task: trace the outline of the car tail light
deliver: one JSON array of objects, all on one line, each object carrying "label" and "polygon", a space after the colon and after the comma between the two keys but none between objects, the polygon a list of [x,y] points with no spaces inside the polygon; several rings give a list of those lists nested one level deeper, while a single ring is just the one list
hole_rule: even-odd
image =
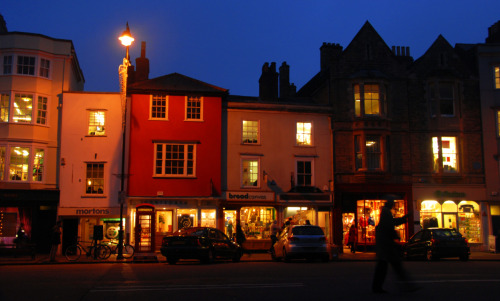
[{"label": "car tail light", "polygon": [[299,238],[297,237],[291,236],[289,239],[289,241],[299,241]]},{"label": "car tail light", "polygon": [[437,245],[439,242],[439,240],[432,238],[434,239],[429,240],[431,241],[431,245]]}]

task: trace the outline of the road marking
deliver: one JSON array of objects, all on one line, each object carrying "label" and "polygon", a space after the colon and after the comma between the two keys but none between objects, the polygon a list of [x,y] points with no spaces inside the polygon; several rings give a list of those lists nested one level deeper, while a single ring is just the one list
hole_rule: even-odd
[{"label": "road marking", "polygon": [[94,292],[115,292],[119,291],[123,292],[132,291],[157,291],[180,290],[194,290],[217,289],[241,289],[248,288],[246,289],[261,288],[281,288],[298,287],[302,287],[305,285],[302,283],[276,283],[274,284],[267,283],[263,284],[220,284],[198,285],[157,285],[153,286],[141,285],[133,286],[135,285],[123,286],[111,286],[97,287],[89,291]]},{"label": "road marking", "polygon": [[443,280],[426,280],[414,281],[412,282],[419,283],[456,283],[465,282],[463,283],[470,282],[500,282],[500,279],[460,279],[454,280],[450,279],[447,279]]}]

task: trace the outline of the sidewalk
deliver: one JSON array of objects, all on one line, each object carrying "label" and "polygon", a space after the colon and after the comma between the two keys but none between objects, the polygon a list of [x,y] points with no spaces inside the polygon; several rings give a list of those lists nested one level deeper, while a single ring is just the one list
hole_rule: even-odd
[{"label": "sidewalk", "polygon": [[[111,256],[108,260],[94,260],[83,256],[77,262],[71,262],[61,255],[57,256],[56,262],[52,263],[49,260],[49,254],[37,254],[34,261],[30,259],[32,258],[28,256],[16,257],[0,257],[0,266],[5,265],[28,265],[51,264],[87,264],[110,263],[135,263],[133,259],[123,260],[116,260],[116,255]],[[354,253],[347,252],[339,254],[338,259],[332,261],[334,262],[363,261],[375,261],[376,257],[374,252],[358,252]],[[496,253],[477,251],[471,252],[470,261],[500,261],[500,253]],[[272,260],[269,253],[262,253],[258,253],[244,254],[240,262],[271,262]],[[158,253],[157,256],[158,261],[148,261],[150,262],[165,263],[165,257]],[[137,261],[142,263],[147,261]]]}]

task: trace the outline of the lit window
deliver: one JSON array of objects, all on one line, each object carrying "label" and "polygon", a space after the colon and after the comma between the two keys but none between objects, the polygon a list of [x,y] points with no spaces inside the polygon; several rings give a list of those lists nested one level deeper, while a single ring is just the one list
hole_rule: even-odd
[{"label": "lit window", "polygon": [[305,146],[312,145],[312,123],[306,122],[297,122],[296,127],[296,144],[300,146]]},{"label": "lit window", "polygon": [[25,56],[18,56],[17,59],[17,74],[31,75],[35,75],[35,57]]},{"label": "lit window", "polygon": [[433,171],[436,173],[458,173],[457,150],[456,137],[433,137],[432,140],[433,153],[434,165]]},{"label": "lit window", "polygon": [[7,75],[8,74],[12,74],[12,65],[13,57],[10,55],[6,56],[4,56],[3,63],[3,74]]},{"label": "lit window", "polygon": [[14,101],[13,118],[13,122],[20,123],[31,123],[32,118],[33,96],[32,94],[15,94]]},{"label": "lit window", "polygon": [[105,122],[106,116],[105,111],[95,110],[97,111],[91,110],[93,111],[89,111],[89,120],[88,135],[95,136],[102,136],[106,134],[105,129]]},{"label": "lit window", "polygon": [[4,180],[4,176],[6,161],[6,147],[4,146],[0,146],[0,180]]},{"label": "lit window", "polygon": [[498,89],[500,89],[500,66],[495,66],[494,69],[495,88]]},{"label": "lit window", "polygon": [[378,170],[382,169],[382,157],[383,155],[381,149],[382,137],[373,135],[371,136],[366,136],[356,135],[354,140],[355,156],[355,166],[356,170]]},{"label": "lit window", "polygon": [[242,125],[242,143],[247,144],[258,144],[259,142],[259,121],[253,121],[243,120]]},{"label": "lit window", "polygon": [[497,114],[496,119],[497,137],[500,137],[500,111],[498,111],[495,113]]},{"label": "lit window", "polygon": [[241,161],[242,166],[241,173],[241,184],[243,188],[246,187],[258,187],[260,186],[259,179],[259,160],[255,158],[245,158]]},{"label": "lit window", "polygon": [[203,119],[202,110],[202,99],[201,97],[197,97],[189,96],[191,97],[187,97],[186,106],[186,120],[201,120]]},{"label": "lit window", "polygon": [[355,116],[360,117],[364,115],[380,115],[381,109],[381,97],[380,86],[377,84],[362,84],[364,85],[354,84],[354,100]]},{"label": "lit window", "polygon": [[151,114],[150,118],[153,119],[166,119],[168,118],[167,111],[168,106],[167,97],[166,95],[152,95],[151,98],[151,111],[150,109]]},{"label": "lit window", "polygon": [[33,181],[37,182],[41,182],[43,180],[44,162],[44,157],[45,153],[43,149],[35,149],[34,159],[33,166],[33,173],[32,177]]},{"label": "lit window", "polygon": [[37,118],[36,123],[46,125],[47,123],[47,103],[48,101],[47,97],[38,96],[37,109]]},{"label": "lit window", "polygon": [[9,94],[0,94],[0,121],[3,122],[8,122],[9,120],[10,103],[9,100]]},{"label": "lit window", "polygon": [[49,60],[45,59],[41,59],[40,61],[40,65],[39,74],[41,77],[49,78],[50,62]]},{"label": "lit window", "polygon": [[195,177],[195,167],[196,159],[195,161],[196,149],[195,144],[182,144],[160,143],[155,143],[155,176],[174,177]]},{"label": "lit window", "polygon": [[11,180],[16,181],[28,181],[29,160],[30,154],[30,149],[27,147],[11,147],[10,155],[9,174]]},{"label": "lit window", "polygon": [[432,83],[430,86],[431,108],[431,113],[433,117],[438,115],[451,117],[455,115],[454,108],[454,85],[451,83],[437,83],[439,84]]},{"label": "lit window", "polygon": [[298,160],[296,163],[296,186],[312,186],[313,184],[313,161],[311,160]]},{"label": "lit window", "polygon": [[86,163],[86,194],[91,194],[100,195],[104,194],[104,163]]}]

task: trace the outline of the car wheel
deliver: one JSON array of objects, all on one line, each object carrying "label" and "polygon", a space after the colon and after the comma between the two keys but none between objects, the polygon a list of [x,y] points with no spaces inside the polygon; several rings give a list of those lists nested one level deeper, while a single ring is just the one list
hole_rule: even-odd
[{"label": "car wheel", "polygon": [[468,261],[469,257],[469,255],[467,254],[463,254],[459,256],[459,259],[462,261]]},{"label": "car wheel", "polygon": [[178,259],[174,257],[168,257],[167,260],[168,263],[172,265],[175,265],[177,263]]},{"label": "car wheel", "polygon": [[283,248],[283,260],[288,263],[291,261],[290,257],[287,253],[285,248]]}]

